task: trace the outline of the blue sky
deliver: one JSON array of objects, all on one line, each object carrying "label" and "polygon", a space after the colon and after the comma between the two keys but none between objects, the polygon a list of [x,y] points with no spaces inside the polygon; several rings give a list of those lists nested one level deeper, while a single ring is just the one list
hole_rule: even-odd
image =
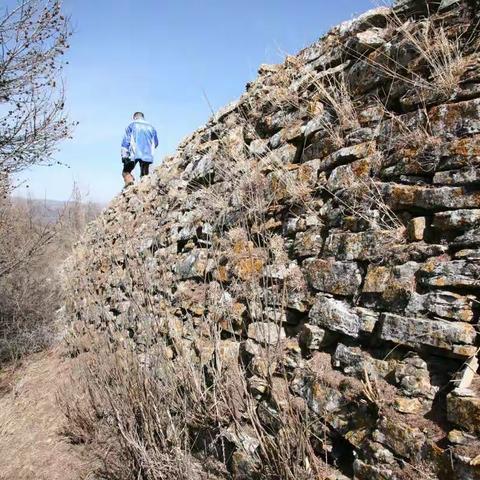
[{"label": "blue sky", "polygon": [[156,155],[156,163],[173,151],[182,138],[204,123],[211,113],[203,94],[204,90],[215,110],[241,95],[247,82],[255,77],[260,63],[282,63],[285,54],[293,54],[313,42],[331,27],[373,7],[374,0],[244,0],[64,0],[66,10],[71,16],[75,31],[68,56],[69,64],[65,71],[70,119],[80,122],[74,133],[74,139],[62,143],[55,159],[71,167],[34,167],[20,177],[25,183],[16,194],[60,200],[69,199],[74,181],[92,201],[108,202],[122,187],[120,152],[121,138],[134,110],[144,111],[148,120],[155,125],[159,133],[160,145]]}]

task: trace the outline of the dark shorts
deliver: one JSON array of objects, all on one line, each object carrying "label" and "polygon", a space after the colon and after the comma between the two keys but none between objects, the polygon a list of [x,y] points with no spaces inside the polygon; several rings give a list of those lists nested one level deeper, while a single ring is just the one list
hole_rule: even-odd
[{"label": "dark shorts", "polygon": [[122,159],[123,165],[123,173],[131,173],[134,169],[137,163],[141,164],[140,165],[140,175],[142,176],[147,175],[149,174],[149,170],[150,162],[146,162],[141,160],[138,160]]}]

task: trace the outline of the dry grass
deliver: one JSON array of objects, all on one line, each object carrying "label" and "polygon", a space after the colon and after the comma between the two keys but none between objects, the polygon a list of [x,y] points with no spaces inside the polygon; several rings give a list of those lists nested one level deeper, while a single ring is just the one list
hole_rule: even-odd
[{"label": "dry grass", "polygon": [[463,51],[463,37],[461,33],[452,35],[441,25],[435,25],[431,19],[426,19],[422,27],[412,30],[408,24],[401,23],[395,18],[399,30],[406,40],[414,46],[423,61],[427,64],[430,74],[428,79],[413,72],[412,78],[413,86],[439,94],[444,98],[450,98],[458,86],[460,78],[465,69],[466,63]]},{"label": "dry grass", "polygon": [[[348,189],[337,193],[329,192],[347,215],[352,215],[357,219],[363,221],[371,230],[381,230],[385,232],[391,231],[397,241],[402,241],[396,235],[404,226],[400,219],[392,209],[388,206],[383,197],[375,180],[371,178],[364,179],[358,178],[353,185]],[[324,190],[328,191],[326,186]]]},{"label": "dry grass", "polygon": [[0,301],[0,361],[11,361],[31,352],[37,352],[51,345],[57,336],[56,311],[62,306],[62,293],[59,272],[62,261],[68,256],[74,243],[81,234],[87,222],[98,213],[98,209],[91,205],[83,204],[77,194],[60,212],[50,211],[48,206],[39,202],[4,199],[0,205],[0,287],[2,294]]},{"label": "dry grass", "polygon": [[[152,479],[231,478],[226,468],[246,462],[252,478],[277,480],[326,479],[332,470],[318,455],[319,419],[309,411],[305,404],[290,397],[287,389],[271,397],[271,423],[258,413],[258,404],[247,384],[248,375],[237,358],[222,356],[222,342],[217,334],[202,340],[211,346],[211,359],[205,363],[190,350],[166,346],[163,340],[146,353],[140,354],[131,343],[115,342],[95,333],[88,340],[90,351],[81,355],[80,367],[72,378],[72,387],[60,396],[61,405],[69,422],[67,432],[72,441],[85,445],[93,461],[102,465],[96,472],[106,479]],[[267,384],[277,383],[282,377],[266,379]],[[288,385],[286,378],[282,384]]]},{"label": "dry grass", "polygon": [[340,148],[344,145],[346,133],[359,127],[358,116],[355,104],[351,93],[345,79],[343,72],[335,76],[326,76],[319,79],[314,77],[314,90],[313,99],[321,101],[328,106],[333,115],[333,120],[326,116],[323,125],[324,129],[328,132],[336,145]]},{"label": "dry grass", "polygon": [[[105,478],[119,479],[140,478],[144,479],[191,478],[215,478],[216,465],[201,465],[200,458],[210,442],[215,443],[222,414],[215,407],[216,382],[207,385],[201,366],[189,360],[188,355],[179,355],[172,359],[170,350],[161,344],[143,356],[138,355],[130,344],[120,343],[113,346],[108,339],[93,335],[89,338],[90,352],[85,354],[79,369],[72,379],[73,388],[60,398],[65,413],[69,421],[68,435],[74,442],[88,444],[90,453],[103,464],[99,473]],[[198,453],[199,459],[192,457],[192,451]]]},{"label": "dry grass", "polygon": [[371,64],[380,73],[391,80],[401,82],[416,90],[419,99],[425,101],[430,98],[446,100],[452,97],[459,85],[461,77],[465,70],[467,63],[465,52],[468,42],[464,31],[451,31],[433,18],[424,19],[421,23],[409,21],[405,22],[393,12],[389,19],[388,27],[392,35],[398,35],[405,46],[407,46],[416,52],[417,58],[405,65],[396,56],[385,49],[380,56],[360,56],[355,52],[349,52]]}]

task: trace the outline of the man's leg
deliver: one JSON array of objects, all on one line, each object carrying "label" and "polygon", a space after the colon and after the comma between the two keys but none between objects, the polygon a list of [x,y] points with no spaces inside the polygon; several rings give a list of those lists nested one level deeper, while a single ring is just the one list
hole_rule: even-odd
[{"label": "man's leg", "polygon": [[123,168],[122,175],[124,179],[125,185],[125,187],[134,183],[134,178],[131,172],[132,172],[135,166],[136,162],[129,159],[122,159],[123,163]]},{"label": "man's leg", "polygon": [[148,162],[140,161],[140,165],[141,177],[145,176],[149,174],[149,169],[150,163]]}]

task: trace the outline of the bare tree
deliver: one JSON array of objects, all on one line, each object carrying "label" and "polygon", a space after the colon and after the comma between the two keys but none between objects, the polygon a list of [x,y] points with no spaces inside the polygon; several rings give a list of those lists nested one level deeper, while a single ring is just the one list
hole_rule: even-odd
[{"label": "bare tree", "polygon": [[[6,198],[9,192],[11,174],[16,173],[31,165],[50,162],[58,141],[68,137],[72,126],[68,121],[64,112],[64,91],[61,76],[63,65],[63,56],[68,46],[68,40],[71,34],[69,20],[62,13],[60,0],[18,0],[17,4],[11,9],[6,8],[0,16],[0,196],[0,216],[2,220],[10,217],[3,212],[11,206]],[[51,239],[48,233],[36,239],[25,239],[24,254],[21,258],[32,255],[47,242]],[[0,273],[10,271],[20,259],[12,259],[3,247],[0,251]],[[9,225],[0,220],[0,233],[3,237]]]},{"label": "bare tree", "polygon": [[6,9],[0,20],[0,180],[6,189],[9,175],[20,171],[30,165],[50,162],[57,142],[69,136],[72,128],[64,112],[64,91],[61,73],[63,66],[63,55],[69,47],[68,42],[71,33],[68,19],[62,13],[60,0],[19,0],[18,5],[10,10]]},{"label": "bare tree", "polygon": [[31,209],[21,208],[10,199],[12,175],[34,164],[50,164],[58,142],[70,136],[72,125],[67,119],[64,108],[65,93],[62,78],[64,52],[69,48],[68,41],[71,35],[69,19],[63,15],[61,0],[17,0],[12,9],[0,7],[0,289],[2,293],[0,304],[0,359],[14,356],[14,352],[27,352],[47,345],[51,334],[51,326],[60,295],[56,277],[55,258],[63,258],[58,244],[54,243],[61,225],[44,223],[35,218]]}]

